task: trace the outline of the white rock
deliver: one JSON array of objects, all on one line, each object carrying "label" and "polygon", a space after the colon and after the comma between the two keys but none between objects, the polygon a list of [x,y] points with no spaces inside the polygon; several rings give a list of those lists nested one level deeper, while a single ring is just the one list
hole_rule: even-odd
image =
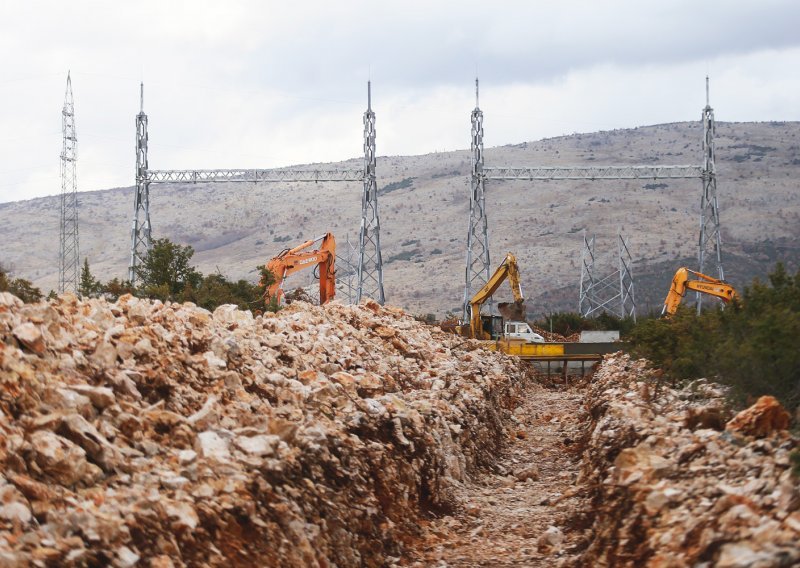
[{"label": "white rock", "polygon": [[25,322],[13,328],[12,333],[20,343],[33,352],[40,355],[44,353],[45,347],[40,329],[35,324],[28,322]]},{"label": "white rock", "polygon": [[755,565],[772,566],[776,566],[780,564],[770,562],[779,560],[767,552],[754,550],[745,543],[726,543],[721,548],[719,556],[715,566],[717,568],[748,568]]},{"label": "white rock", "polygon": [[24,306],[24,303],[19,298],[8,292],[0,292],[0,306],[4,306],[12,308],[18,308]]},{"label": "white rock", "polygon": [[0,506],[0,518],[13,522],[15,521],[26,525],[32,518],[32,514],[27,505],[19,501],[13,501]]},{"label": "white rock", "polygon": [[139,561],[141,557],[125,545],[116,550],[117,557],[114,562],[114,566],[120,568],[133,568]]},{"label": "white rock", "polygon": [[97,409],[102,410],[116,403],[116,399],[113,392],[110,388],[85,385],[70,385],[69,389],[87,397]]},{"label": "white rock", "polygon": [[257,435],[252,437],[240,436],[234,439],[234,445],[241,450],[246,453],[260,457],[273,455],[280,441],[280,437],[275,435]]},{"label": "white rock", "polygon": [[228,461],[230,457],[229,445],[229,441],[221,436],[215,431],[206,431],[198,434],[197,436],[195,449],[199,455],[205,458],[212,458],[221,461]]},{"label": "white rock", "polygon": [[213,351],[208,351],[202,354],[210,368],[226,369],[227,365],[226,361],[222,359],[215,355]]},{"label": "white rock", "polygon": [[218,306],[214,311],[212,317],[215,322],[221,323],[226,325],[235,324],[238,326],[244,326],[252,324],[254,320],[252,313],[249,310],[245,311],[239,310],[238,306],[231,304]]},{"label": "white rock", "polygon": [[193,462],[197,459],[197,453],[193,450],[181,450],[178,455],[179,463],[182,465],[187,465]]},{"label": "white rock", "polygon": [[170,518],[175,519],[177,525],[187,528],[192,530],[196,528],[199,523],[199,518],[195,510],[191,504],[183,502],[174,502],[166,504],[165,511]]}]

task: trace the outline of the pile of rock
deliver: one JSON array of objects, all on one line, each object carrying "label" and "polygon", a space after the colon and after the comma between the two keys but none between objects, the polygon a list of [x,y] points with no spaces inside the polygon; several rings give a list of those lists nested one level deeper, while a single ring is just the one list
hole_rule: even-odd
[{"label": "pile of rock", "polygon": [[577,565],[644,566],[793,566],[800,563],[800,486],[791,471],[790,453],[798,444],[785,430],[789,416],[769,396],[728,422],[722,388],[701,381],[681,390],[662,388],[655,392],[653,377],[643,360],[635,361],[617,354],[603,363],[587,393],[587,407],[593,419],[587,433],[581,482],[591,489],[594,512],[591,543]]},{"label": "pile of rock", "polygon": [[514,361],[501,355],[474,351],[475,344],[426,326],[397,311],[370,302],[353,308],[334,304],[319,308],[298,302],[280,313],[256,317],[226,305],[211,313],[198,307],[123,297],[115,304],[66,296],[49,303],[26,305],[7,293],[0,296],[0,565],[116,566],[231,565],[329,566],[383,565],[402,552],[402,542],[414,535],[421,510],[451,507],[451,483],[490,458],[505,438],[501,416],[515,394],[512,380],[522,373]]}]

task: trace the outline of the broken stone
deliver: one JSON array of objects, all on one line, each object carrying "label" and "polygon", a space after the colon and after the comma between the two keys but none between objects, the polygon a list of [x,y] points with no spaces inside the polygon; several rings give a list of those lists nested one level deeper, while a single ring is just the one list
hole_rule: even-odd
[{"label": "broken stone", "polygon": [[235,446],[244,452],[260,457],[266,456],[270,456],[274,454],[280,442],[280,437],[273,435],[257,435],[252,437],[240,436],[236,437],[233,442]]},{"label": "broken stone", "polygon": [[30,441],[34,453],[33,458],[35,462],[47,476],[63,486],[70,487],[80,482],[90,484],[101,476],[101,471],[96,465],[86,462],[86,452],[74,443],[50,431],[40,430],[31,434]]},{"label": "broken stone", "polygon": [[45,352],[46,347],[39,327],[29,322],[25,322],[15,327],[12,332],[13,336],[25,347],[34,353],[41,355]]},{"label": "broken stone", "polygon": [[539,479],[539,470],[537,466],[532,464],[519,470],[514,473],[514,477],[520,482],[524,482],[529,480],[536,481]]},{"label": "broken stone", "polygon": [[[0,293],[0,363],[2,367],[0,468],[16,497],[0,504],[0,558],[22,565],[68,565],[167,566],[187,564],[279,566],[336,565],[391,565],[415,535],[425,509],[455,507],[453,488],[480,464],[489,464],[508,439],[503,420],[525,374],[520,363],[501,354],[485,352],[393,309],[370,302],[360,306],[294,304],[278,313],[256,317],[227,305],[211,313],[195,306],[122,297],[116,303],[66,296],[39,304],[24,304]],[[12,330],[20,328],[20,338],[34,329],[40,330],[43,350],[31,334],[28,347]]]},{"label": "broken stone", "polygon": [[723,408],[725,389],[708,382],[678,391],[662,384],[654,392],[641,386],[653,376],[645,360],[632,360],[626,355],[608,356],[587,388],[585,406],[593,418],[585,439],[581,479],[593,504],[591,542],[575,561],[576,566],[612,565],[624,556],[626,564],[664,566],[775,566],[800,564],[800,549],[796,546],[797,532],[785,521],[800,501],[791,478],[789,455],[798,443],[784,431],[788,417],[774,399],[763,398],[728,422],[726,431],[719,431],[718,409]]},{"label": "broken stone", "polygon": [[539,538],[537,544],[540,551],[545,552],[550,552],[559,549],[564,539],[564,535],[560,529],[554,526],[549,526]]},{"label": "broken stone", "polygon": [[173,519],[174,525],[181,529],[185,529],[194,530],[197,526],[199,522],[199,518],[195,510],[190,504],[182,502],[172,502],[165,505],[165,510],[170,519]]},{"label": "broken stone", "polygon": [[102,410],[116,403],[116,399],[112,390],[106,387],[99,387],[87,385],[72,385],[68,388],[88,398],[91,402],[98,410]]},{"label": "broken stone", "polygon": [[206,400],[201,409],[187,418],[187,422],[201,429],[206,429],[218,422],[218,418],[215,410],[215,406],[217,402],[217,398],[214,396],[209,396]]},{"label": "broken stone", "polygon": [[222,461],[226,461],[230,458],[229,445],[228,439],[221,437],[216,431],[205,431],[197,435],[197,446],[195,449],[200,456],[206,458],[210,458]]},{"label": "broken stone", "polygon": [[766,437],[777,431],[782,431],[788,428],[790,420],[789,414],[773,396],[761,396],[754,405],[736,415],[726,426],[726,430],[756,437]]}]

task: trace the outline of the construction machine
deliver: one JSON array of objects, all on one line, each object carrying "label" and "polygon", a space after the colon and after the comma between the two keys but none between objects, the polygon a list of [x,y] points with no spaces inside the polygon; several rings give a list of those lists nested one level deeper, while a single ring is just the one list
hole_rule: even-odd
[{"label": "construction machine", "polygon": [[[303,243],[293,248],[283,250],[266,264],[266,268],[272,273],[275,279],[274,283],[268,287],[265,296],[267,302],[277,300],[279,304],[284,296],[283,285],[286,278],[292,274],[301,270],[312,267],[319,272],[316,275],[319,280],[320,292],[320,305],[324,304],[333,299],[335,295],[335,239],[332,233],[327,233],[321,236]],[[317,248],[311,249],[316,243],[320,243]]]},{"label": "construction machine", "polygon": [[[552,362],[561,363],[563,371],[566,375],[569,362],[581,363],[581,370],[585,362],[593,363],[602,360],[604,354],[616,352],[621,348],[619,343],[570,343],[564,342],[546,343],[543,337],[532,330],[529,324],[525,322],[525,307],[516,257],[512,253],[508,253],[504,260],[487,282],[470,300],[470,320],[454,327],[450,325],[441,327],[466,337],[479,340],[483,348],[531,361],[546,362],[549,370]],[[512,290],[514,301],[510,303],[499,303],[497,307],[502,316],[481,316],[481,307],[499,288],[507,278]]]},{"label": "construction machine", "polygon": [[[525,316],[524,301],[516,257],[509,252],[502,263],[482,288],[470,299],[470,321],[468,326],[464,324],[456,328],[458,333],[467,337],[482,340],[488,340],[501,338],[521,340],[526,342],[543,343],[544,339],[541,335],[534,333],[527,323],[523,321]],[[481,316],[481,307],[498,289],[507,278],[511,287],[514,299],[514,303],[501,303],[497,305],[502,316]]]},{"label": "construction machine", "polygon": [[[717,297],[727,303],[739,296],[734,288],[730,285],[723,281],[681,266],[676,272],[674,276],[662,310],[662,315],[669,317],[675,313],[687,291],[691,290]],[[691,280],[689,276],[693,276],[697,279]]]}]

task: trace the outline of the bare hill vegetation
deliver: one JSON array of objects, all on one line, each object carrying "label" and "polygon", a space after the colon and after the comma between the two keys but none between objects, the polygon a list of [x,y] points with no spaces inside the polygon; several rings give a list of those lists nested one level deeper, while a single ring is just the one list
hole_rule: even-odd
[{"label": "bare hill vegetation", "polygon": [[[597,235],[597,250],[612,249],[618,230],[630,239],[640,303],[653,306],[662,300],[671,274],[680,264],[694,265],[699,221],[700,181],[660,181],[643,182],[495,182],[487,184],[491,250],[495,263],[510,249],[520,258],[524,289],[536,314],[576,308],[583,232]],[[289,244],[333,230],[343,251],[345,238],[357,241],[361,185],[320,183],[256,186],[249,184],[212,184],[153,186],[151,193],[153,234],[195,247],[197,267],[206,274],[218,270],[233,278],[257,278],[254,269]],[[458,311],[461,302],[468,203],[469,152],[465,150],[416,156],[378,157],[383,252],[387,301],[416,313]],[[800,261],[800,184],[796,176],[800,162],[800,122],[717,123],[718,184],[726,275],[735,286],[745,286],[753,276],[764,274],[781,258],[793,272]],[[568,136],[486,149],[486,165],[698,164],[701,156],[699,121]],[[0,237],[3,243],[2,261],[46,291],[57,286],[58,197],[50,197],[0,205]],[[100,279],[124,277],[128,259],[132,188],[121,188],[80,194],[81,250]],[[298,277],[298,285],[309,281]]]}]

